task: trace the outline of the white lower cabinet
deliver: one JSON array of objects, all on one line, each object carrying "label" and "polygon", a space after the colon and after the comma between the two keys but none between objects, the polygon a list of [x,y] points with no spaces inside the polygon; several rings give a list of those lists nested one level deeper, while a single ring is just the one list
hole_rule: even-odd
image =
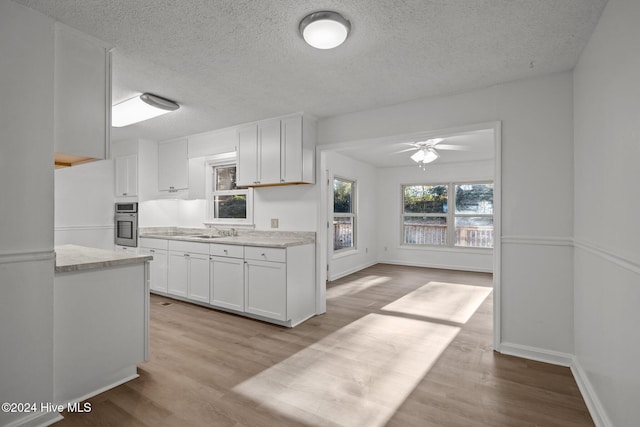
[{"label": "white lower cabinet", "polygon": [[150,263],[150,267],[149,288],[152,290],[167,293],[167,276],[168,254],[167,250],[147,248],[142,247],[138,250],[140,254],[153,256],[153,260]]},{"label": "white lower cabinet", "polygon": [[191,300],[208,303],[209,301],[209,257],[205,255],[193,253],[170,252],[168,266],[168,286],[167,293],[178,296],[187,298]]},{"label": "white lower cabinet", "polygon": [[170,294],[186,298],[188,293],[189,254],[174,252],[170,252],[168,258],[168,288],[167,292]]},{"label": "white lower cabinet", "polygon": [[243,279],[244,275],[243,267],[244,263],[243,259],[232,258],[216,256],[210,256],[210,304],[218,307],[245,312]]},{"label": "white lower cabinet", "polygon": [[287,320],[287,299],[286,264],[284,263],[252,260],[245,260],[245,278],[246,312],[265,317],[283,321]]},{"label": "white lower cabinet", "polygon": [[[292,327],[315,315],[315,248],[313,244],[283,248],[199,243],[169,240],[166,255],[166,288],[162,288],[160,284],[151,286],[152,290],[181,299],[188,300],[212,307],[228,310],[281,325]],[[152,266],[152,278],[162,276],[162,256],[157,248],[159,244],[154,242],[158,261],[157,267]]]},{"label": "white lower cabinet", "polygon": [[209,281],[209,256],[198,254],[190,254],[189,261],[188,276],[188,299],[201,302],[209,303],[210,288]]},{"label": "white lower cabinet", "polygon": [[168,272],[168,293],[177,296],[200,302],[209,303],[209,244],[178,241],[169,241]]}]

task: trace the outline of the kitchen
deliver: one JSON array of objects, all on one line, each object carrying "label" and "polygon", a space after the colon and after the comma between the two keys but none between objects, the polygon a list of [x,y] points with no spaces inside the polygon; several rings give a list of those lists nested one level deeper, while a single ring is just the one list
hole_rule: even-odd
[{"label": "kitchen", "polygon": [[[593,140],[611,121],[635,130],[622,109],[635,107],[624,87],[631,80],[614,66],[607,70],[618,90],[597,91],[603,78],[592,72],[601,57],[626,66],[619,69],[638,70],[622,53],[634,34],[625,17],[637,15],[637,5],[625,0],[595,1],[573,5],[584,14],[548,10],[514,27],[534,30],[562,17],[575,25],[558,25],[544,40],[542,33],[527,34],[542,47],[557,48],[553,67],[516,42],[516,32],[489,40],[512,40],[513,74],[498,76],[498,70],[509,71],[503,64],[488,72],[491,59],[467,50],[462,36],[443,63],[427,61],[435,53],[406,55],[407,49],[389,46],[395,38],[373,38],[375,23],[359,5],[346,12],[354,29],[344,48],[322,53],[308,48],[298,33],[298,21],[308,13],[302,2],[286,12],[288,25],[275,29],[264,22],[251,26],[187,7],[174,17],[166,9],[149,7],[121,15],[114,5],[115,19],[100,21],[89,8],[62,13],[43,1],[2,2],[2,57],[14,59],[3,63],[3,105],[2,140],[2,178],[7,184],[3,190],[0,270],[3,288],[2,325],[19,325],[19,333],[2,327],[2,393],[13,400],[51,402],[55,393],[52,321],[54,317],[54,246],[67,244],[111,248],[114,242],[114,203],[137,201],[141,232],[200,228],[206,235],[205,222],[211,222],[205,165],[236,150],[236,127],[283,119],[304,111],[302,118],[316,118],[314,183],[253,189],[254,231],[315,233],[314,314],[325,312],[324,281],[382,262],[447,267],[445,258],[410,259],[419,252],[399,249],[396,236],[400,227],[365,222],[359,235],[363,240],[353,257],[331,257],[325,229],[328,210],[325,167],[346,159],[379,184],[388,182],[372,168],[362,166],[357,146],[404,142],[397,138],[420,135],[434,138],[479,127],[495,131],[495,164],[501,175],[467,178],[481,181],[494,177],[502,198],[502,230],[498,230],[495,276],[497,312],[494,348],[499,352],[570,367],[597,425],[623,425],[635,412],[631,404],[636,376],[624,384],[616,380],[638,349],[623,339],[638,316],[617,300],[603,306],[607,328],[620,331],[604,346],[598,336],[584,332],[594,325],[593,310],[585,310],[597,290],[593,266],[605,264],[616,280],[602,281],[623,289],[631,302],[638,289],[632,287],[636,252],[624,236],[613,240],[590,232],[610,227],[595,221],[585,206],[586,183],[600,178],[585,171],[586,164],[609,161],[595,155]],[[56,75],[69,76],[64,94],[74,93],[74,72],[60,73],[61,56],[56,56],[54,20],[40,11],[107,41],[114,49],[112,101],[116,102],[145,91],[180,102],[181,109],[129,128],[107,129],[109,144],[98,154],[58,149],[58,143],[72,143],[72,138],[61,138],[68,111],[80,116],[89,96],[83,88],[73,102],[62,102]],[[163,191],[159,182],[159,146],[187,138],[186,158],[171,158],[187,169],[188,190]],[[137,196],[117,194],[116,158],[137,155]],[[470,70],[465,85],[454,86],[445,76],[430,86],[424,64],[442,65],[466,58],[466,65],[443,69]],[[438,47],[451,45],[445,29],[421,25],[411,31],[418,43],[412,52],[423,52],[422,30]],[[630,133],[606,141],[625,175],[636,177],[626,155]],[[54,152],[106,159],[52,171]],[[228,45],[213,43],[207,34],[214,27],[223,33],[247,32],[248,44],[235,37]],[[340,68],[344,70],[342,90],[328,91],[324,80]],[[608,101],[610,108],[600,116],[585,99],[589,95]],[[385,207],[389,194],[379,194],[376,199],[364,200],[366,212]],[[396,10],[411,27],[424,21],[409,18],[416,10],[400,7]],[[600,349],[606,347],[623,356],[614,369]],[[174,251],[211,257],[214,243],[178,242],[209,245],[207,254],[179,247]],[[614,171],[603,168],[619,189],[628,186]],[[235,54],[242,50],[262,65],[254,68]],[[379,49],[388,49],[390,60],[383,65],[377,62]],[[256,319],[241,317],[243,324],[267,331]],[[625,410],[611,402],[609,390],[616,390]],[[188,47],[173,49],[176,35],[184,36]],[[368,79],[376,69],[390,73],[382,80]],[[189,80],[211,83],[178,91]],[[18,415],[2,415],[1,423],[20,422]],[[602,48],[601,40],[621,46],[620,51]],[[362,90],[367,82],[385,81],[374,90]],[[251,232],[240,223],[231,227],[240,235]],[[144,53],[136,54],[136,44],[156,47]],[[276,45],[283,56],[269,56],[267,48]],[[153,29],[137,31],[135,23],[145,23]],[[217,46],[209,57],[201,55],[209,46]],[[554,33],[572,27],[572,36]],[[189,16],[189,29],[184,24],[177,16]],[[474,268],[487,268],[484,257]],[[458,9],[451,16],[471,16]],[[172,172],[184,171],[184,167],[169,166]],[[608,30],[619,27],[627,37]],[[500,17],[503,5],[491,10]],[[554,206],[553,215],[540,206]],[[61,163],[84,160],[60,158]],[[476,36],[492,33],[485,27]],[[238,16],[267,16],[262,12]],[[296,66],[278,66],[296,60]],[[99,97],[109,93],[105,84]]]}]

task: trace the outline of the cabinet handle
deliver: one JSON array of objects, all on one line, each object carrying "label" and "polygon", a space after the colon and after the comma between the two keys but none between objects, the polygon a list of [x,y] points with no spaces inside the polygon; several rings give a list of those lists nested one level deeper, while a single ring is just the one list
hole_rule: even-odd
[{"label": "cabinet handle", "polygon": [[185,257],[190,257],[190,254],[184,254]]},{"label": "cabinet handle", "polygon": [[262,257],[266,257],[265,253],[262,253],[261,255]]},{"label": "cabinet handle", "polygon": [[150,251],[148,252],[155,253],[155,250],[151,249],[152,250],[148,250]]},{"label": "cabinet handle", "polygon": [[228,250],[224,250],[224,253],[227,254],[228,254]]},{"label": "cabinet handle", "polygon": [[127,196],[127,193],[123,193],[123,196]]}]

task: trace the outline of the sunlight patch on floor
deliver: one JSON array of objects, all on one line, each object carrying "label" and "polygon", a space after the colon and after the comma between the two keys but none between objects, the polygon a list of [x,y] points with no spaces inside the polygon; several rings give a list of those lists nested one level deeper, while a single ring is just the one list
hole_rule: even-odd
[{"label": "sunlight patch on floor", "polygon": [[341,285],[328,288],[326,292],[326,298],[329,299],[335,298],[343,296],[353,295],[372,287],[386,283],[390,280],[391,277],[370,275]]},{"label": "sunlight patch on floor", "polygon": [[235,387],[234,391],[290,418],[312,425],[367,426],[382,426],[386,423],[426,374],[438,358],[459,332],[458,327],[391,315],[370,313]]},{"label": "sunlight patch on floor", "polygon": [[429,283],[383,307],[382,311],[387,311],[412,315],[423,316],[428,318],[464,324],[468,321],[492,290],[493,288],[440,282],[429,282]]}]

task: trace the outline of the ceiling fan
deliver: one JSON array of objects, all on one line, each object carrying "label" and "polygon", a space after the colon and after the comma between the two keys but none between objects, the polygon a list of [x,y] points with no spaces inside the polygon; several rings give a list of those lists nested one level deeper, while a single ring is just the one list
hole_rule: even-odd
[{"label": "ceiling fan", "polygon": [[396,152],[401,153],[411,151],[416,151],[411,155],[411,159],[417,163],[420,168],[426,169],[426,164],[430,163],[438,159],[440,156],[436,148],[444,150],[453,150],[462,151],[467,149],[461,146],[448,144],[440,144],[446,139],[442,138],[435,138],[422,141],[412,142],[403,144],[413,146],[410,148]]}]

